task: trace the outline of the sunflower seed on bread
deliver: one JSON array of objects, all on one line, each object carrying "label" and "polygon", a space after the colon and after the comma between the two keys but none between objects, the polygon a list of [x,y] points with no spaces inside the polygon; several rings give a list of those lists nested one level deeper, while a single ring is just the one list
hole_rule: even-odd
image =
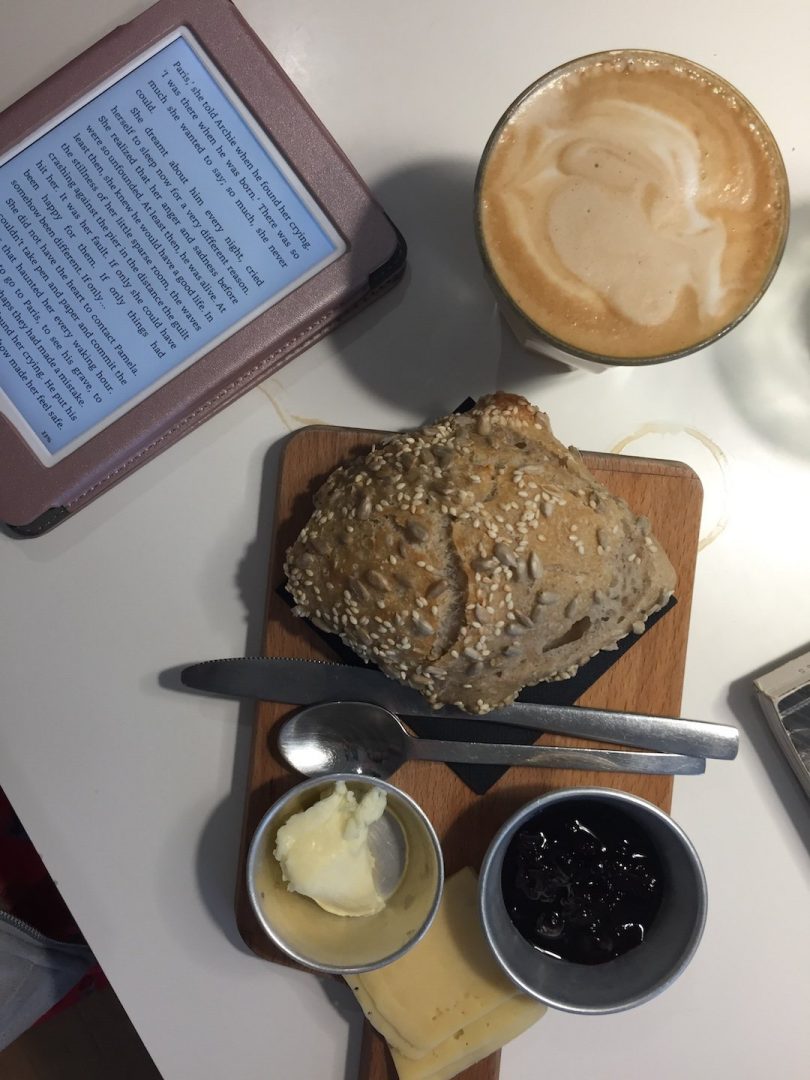
[{"label": "sunflower seed on bread", "polygon": [[478,715],[511,702],[525,685],[571,677],[589,658],[627,635],[643,631],[645,620],[668,600],[675,587],[675,571],[645,518],[639,517],[591,475],[576,450],[566,448],[552,435],[547,416],[520,396],[499,393],[481,399],[469,413],[445,417],[419,430],[391,437],[364,456],[336,470],[316,493],[314,513],[286,555],[285,569],[296,612],[339,635],[362,659],[374,662],[389,676],[417,688],[433,705],[452,704]]}]

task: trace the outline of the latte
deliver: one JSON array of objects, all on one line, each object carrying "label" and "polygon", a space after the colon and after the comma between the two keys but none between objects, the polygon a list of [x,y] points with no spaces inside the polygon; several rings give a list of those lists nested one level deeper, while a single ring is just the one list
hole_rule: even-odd
[{"label": "latte", "polygon": [[698,348],[735,323],[758,301],[778,263],[787,231],[788,195],[784,165],[772,134],[752,106],[728,83],[694,63],[662,53],[624,50],[581,58],[545,76],[517,100],[496,129],[483,156],[476,185],[479,240],[484,258],[501,292],[545,336],[578,352],[620,363],[663,358]]}]

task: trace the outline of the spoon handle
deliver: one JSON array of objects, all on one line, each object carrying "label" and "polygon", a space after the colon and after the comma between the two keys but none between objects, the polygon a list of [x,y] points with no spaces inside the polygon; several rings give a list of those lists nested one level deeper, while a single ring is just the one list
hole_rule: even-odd
[{"label": "spoon handle", "polygon": [[481,743],[467,743],[441,740],[415,739],[409,746],[408,756],[413,759],[447,762],[457,764],[479,764],[521,766],[599,771],[605,772],[691,775],[702,774],[705,770],[705,759],[669,753],[547,746],[533,746]]}]

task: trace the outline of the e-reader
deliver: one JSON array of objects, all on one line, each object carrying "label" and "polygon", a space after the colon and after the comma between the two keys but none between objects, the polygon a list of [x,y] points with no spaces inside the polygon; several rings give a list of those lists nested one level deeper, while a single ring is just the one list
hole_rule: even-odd
[{"label": "e-reader", "polygon": [[17,535],[36,536],[79,509],[274,371],[397,281],[405,265],[404,240],[313,113],[229,0],[163,0],[123,27],[119,27],[0,115],[0,517]]}]

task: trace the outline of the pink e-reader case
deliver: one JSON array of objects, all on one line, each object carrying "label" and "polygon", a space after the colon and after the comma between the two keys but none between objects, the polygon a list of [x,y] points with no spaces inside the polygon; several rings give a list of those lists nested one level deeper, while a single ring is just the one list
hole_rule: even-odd
[{"label": "pink e-reader case", "polygon": [[108,35],[0,114],[0,519],[18,536],[36,536],[78,510],[287,362],[395,283],[405,267],[405,242],[349,162],[265,47],[228,0],[162,0]]}]

